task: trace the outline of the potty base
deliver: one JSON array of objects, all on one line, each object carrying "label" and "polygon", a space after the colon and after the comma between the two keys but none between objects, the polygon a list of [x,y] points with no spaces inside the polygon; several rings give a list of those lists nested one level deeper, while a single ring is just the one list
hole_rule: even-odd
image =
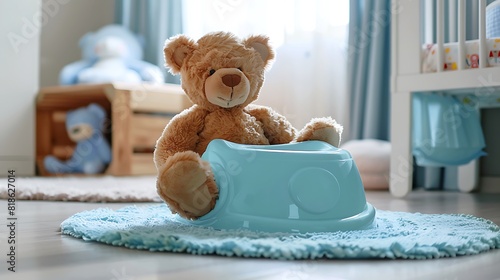
[{"label": "potty base", "polygon": [[364,190],[358,170],[349,152],[320,141],[311,141],[279,145],[243,145],[221,140],[213,140],[202,157],[211,164],[219,191],[219,198],[214,209],[203,217],[192,221],[179,218],[179,220],[189,224],[210,227],[217,229],[245,229],[269,232],[324,232],[368,229],[375,225],[375,208],[366,201]]}]

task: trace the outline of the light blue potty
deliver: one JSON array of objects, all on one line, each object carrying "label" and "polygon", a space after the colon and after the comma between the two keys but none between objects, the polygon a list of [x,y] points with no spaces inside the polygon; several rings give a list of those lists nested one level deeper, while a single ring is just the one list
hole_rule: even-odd
[{"label": "light blue potty", "polygon": [[221,140],[212,140],[202,158],[211,163],[220,194],[214,210],[194,221],[178,218],[186,223],[218,229],[245,229],[269,232],[324,232],[368,229],[375,226],[375,208],[366,201],[364,190],[357,167],[348,152],[320,141],[311,141],[279,145],[243,145]]}]

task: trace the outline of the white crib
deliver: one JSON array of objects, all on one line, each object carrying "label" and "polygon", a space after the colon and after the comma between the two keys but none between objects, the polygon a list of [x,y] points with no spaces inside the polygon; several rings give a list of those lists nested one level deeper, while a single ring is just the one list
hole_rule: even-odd
[{"label": "white crib", "polygon": [[[489,67],[487,49],[487,42],[485,29],[486,23],[485,16],[486,0],[478,0],[478,5],[474,10],[479,13],[479,61],[478,68],[470,69],[465,64],[466,49],[465,32],[465,24],[466,12],[474,12],[465,10],[465,0],[450,1],[449,9],[444,10],[444,0],[426,0],[425,5],[419,0],[393,0],[391,14],[391,72],[391,133],[392,151],[391,156],[390,191],[395,197],[402,197],[409,193],[412,188],[413,162],[411,150],[411,137],[412,93],[435,91],[451,92],[458,94],[462,91],[475,92],[500,87],[500,67]],[[435,73],[423,73],[422,66],[422,48],[421,31],[428,38],[431,31],[429,24],[429,19],[425,20],[425,14],[433,14],[434,7],[436,16],[435,29],[437,59]],[[445,30],[444,14],[449,12],[449,16],[459,24],[449,26],[457,29],[450,33],[458,34],[457,38],[450,37],[456,40],[458,49],[458,62],[454,71],[445,71],[444,40],[444,34],[451,30]],[[459,167],[458,189],[462,191],[472,191],[478,186],[478,160]]]}]

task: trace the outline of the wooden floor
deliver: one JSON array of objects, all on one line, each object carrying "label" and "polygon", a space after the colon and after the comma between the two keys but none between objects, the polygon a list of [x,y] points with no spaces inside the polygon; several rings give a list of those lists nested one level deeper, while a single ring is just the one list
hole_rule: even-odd
[{"label": "wooden floor", "polygon": [[[111,204],[64,202],[19,201],[17,206],[18,226],[17,237],[16,268],[17,272],[13,273],[7,270],[6,257],[8,247],[5,226],[7,211],[6,201],[1,201],[0,212],[1,219],[0,240],[1,263],[0,279],[109,279],[120,280],[143,279],[285,279],[289,280],[322,279],[500,279],[500,249],[473,256],[444,259],[419,261],[411,260],[358,260],[282,261],[259,259],[249,259],[212,256],[198,256],[170,253],[156,253],[115,247],[96,243],[92,243],[61,235],[58,231],[61,221],[79,211],[105,206],[115,209],[123,207],[128,204]],[[446,192],[432,192],[418,191],[411,193],[405,200],[392,198],[387,192],[369,192],[366,197],[376,208],[386,210],[429,213],[465,213],[487,218],[500,225],[500,194],[466,194]]]}]

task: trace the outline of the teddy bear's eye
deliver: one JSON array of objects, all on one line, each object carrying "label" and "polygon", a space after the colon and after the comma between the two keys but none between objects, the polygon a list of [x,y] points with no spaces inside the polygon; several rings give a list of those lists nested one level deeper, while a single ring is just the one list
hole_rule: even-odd
[{"label": "teddy bear's eye", "polygon": [[211,69],[209,72],[210,77],[212,75],[216,72],[216,71],[217,70]]}]

